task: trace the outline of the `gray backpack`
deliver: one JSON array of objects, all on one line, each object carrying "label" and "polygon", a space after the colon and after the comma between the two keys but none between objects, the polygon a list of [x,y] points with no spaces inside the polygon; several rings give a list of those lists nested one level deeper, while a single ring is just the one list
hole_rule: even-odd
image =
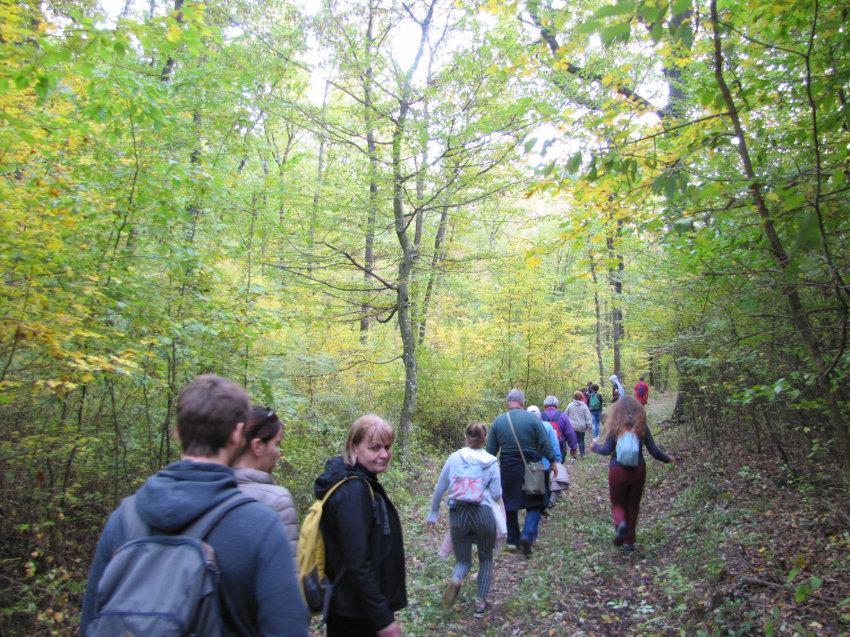
[{"label": "gray backpack", "polygon": [[177,535],[151,535],[151,530],[137,514],[134,495],[126,498],[119,508],[126,541],[115,553],[103,573],[98,585],[96,613],[87,632],[87,637],[180,637],[189,636],[218,637],[223,633],[218,594],[219,572],[212,547],[204,542],[205,537],[227,512],[240,505],[255,500],[240,492],[231,496],[213,508]]},{"label": "gray backpack", "polygon": [[616,448],[616,457],[619,464],[628,467],[638,467],[640,459],[640,442],[638,437],[630,428],[626,428],[617,441]]}]

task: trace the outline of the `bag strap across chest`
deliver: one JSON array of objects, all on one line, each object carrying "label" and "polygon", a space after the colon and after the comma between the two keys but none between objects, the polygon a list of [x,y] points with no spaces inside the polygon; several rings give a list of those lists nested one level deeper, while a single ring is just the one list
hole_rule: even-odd
[{"label": "bag strap across chest", "polygon": [[508,421],[518,447],[518,449],[523,461],[523,464],[527,466],[527,462],[526,460],[513,425],[511,417],[509,411],[507,413]]}]

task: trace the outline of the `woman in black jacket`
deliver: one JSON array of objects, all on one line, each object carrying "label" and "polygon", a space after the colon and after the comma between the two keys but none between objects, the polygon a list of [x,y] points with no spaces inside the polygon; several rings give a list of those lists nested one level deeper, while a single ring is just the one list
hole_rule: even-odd
[{"label": "woman in black jacket", "polygon": [[400,627],[393,614],[407,605],[403,540],[400,519],[377,476],[386,470],[392,455],[394,432],[391,426],[380,417],[371,414],[359,418],[350,428],[343,454],[328,461],[324,472],[316,480],[314,486],[316,496],[321,499],[339,481],[346,481],[332,493],[323,510],[321,529],[326,552],[326,573],[333,586],[327,621],[327,637],[401,637]]}]

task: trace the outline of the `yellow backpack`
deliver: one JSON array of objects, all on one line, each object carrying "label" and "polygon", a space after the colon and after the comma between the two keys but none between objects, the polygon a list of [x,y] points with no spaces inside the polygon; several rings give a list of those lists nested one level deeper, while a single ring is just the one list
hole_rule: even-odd
[{"label": "yellow backpack", "polygon": [[[362,479],[350,475],[329,488],[323,499],[316,501],[309,509],[300,531],[297,550],[298,582],[303,598],[312,616],[321,615],[326,616],[332,593],[332,585],[325,573],[325,549],[320,527],[324,504],[338,487],[350,479]],[[368,481],[363,480],[369,487],[373,502],[374,502],[374,492]],[[337,576],[337,582],[345,569],[344,565]]]}]

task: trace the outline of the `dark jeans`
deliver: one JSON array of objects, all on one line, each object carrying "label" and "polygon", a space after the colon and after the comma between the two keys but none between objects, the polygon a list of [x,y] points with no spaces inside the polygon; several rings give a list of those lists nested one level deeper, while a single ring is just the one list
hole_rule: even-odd
[{"label": "dark jeans", "polygon": [[587,432],[581,431],[575,431],[577,439],[579,451],[581,456],[585,456],[585,433]]},{"label": "dark jeans", "polygon": [[520,543],[521,539],[527,539],[533,544],[536,539],[538,532],[539,522],[543,511],[543,507],[537,507],[535,508],[527,509],[522,531],[520,533],[518,518],[518,511],[506,511],[507,539],[507,543],[517,547]]},{"label": "dark jeans", "polygon": [[609,494],[613,519],[615,528],[621,522],[625,521],[627,528],[625,536],[625,544],[634,545],[636,538],[636,528],[641,500],[646,478],[646,466],[630,467],[614,466],[609,468]]},{"label": "dark jeans", "polygon": [[344,617],[335,615],[329,613],[327,620],[327,637],[375,637],[378,633],[372,626],[369,619]]}]

